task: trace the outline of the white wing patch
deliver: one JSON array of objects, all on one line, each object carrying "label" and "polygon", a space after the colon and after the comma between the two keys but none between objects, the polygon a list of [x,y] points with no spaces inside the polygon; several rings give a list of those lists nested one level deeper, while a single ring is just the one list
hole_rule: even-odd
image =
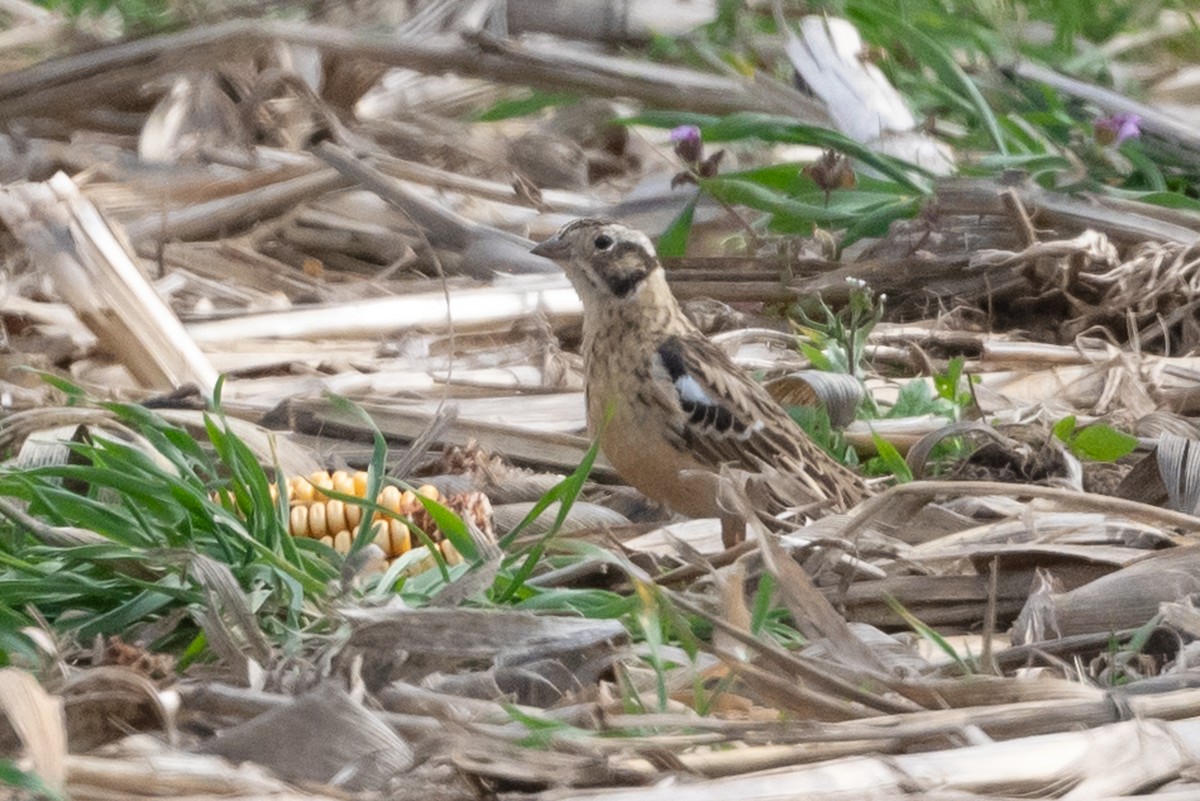
[{"label": "white wing patch", "polygon": [[760,431],[766,426],[762,420],[756,420],[755,422],[736,435],[737,440],[747,441],[751,436]]},{"label": "white wing patch", "polygon": [[685,374],[674,380],[674,385],[679,398],[683,401],[690,403],[706,405],[712,405],[713,401],[696,380],[691,375]]},{"label": "white wing patch", "polygon": [[681,340],[677,337],[668,337],[656,349],[657,362],[656,369],[661,368],[672,382],[681,409],[687,417],[687,425],[693,433],[692,436],[746,438],[759,429],[737,418],[728,399],[714,398],[699,380],[689,370]]}]

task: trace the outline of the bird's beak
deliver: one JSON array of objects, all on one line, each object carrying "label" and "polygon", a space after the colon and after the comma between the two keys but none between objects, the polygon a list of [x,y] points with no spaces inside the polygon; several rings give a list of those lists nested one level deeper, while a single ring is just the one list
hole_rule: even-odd
[{"label": "bird's beak", "polygon": [[531,251],[532,254],[553,260],[565,259],[569,254],[569,246],[567,242],[555,236],[542,242],[534,247]]}]

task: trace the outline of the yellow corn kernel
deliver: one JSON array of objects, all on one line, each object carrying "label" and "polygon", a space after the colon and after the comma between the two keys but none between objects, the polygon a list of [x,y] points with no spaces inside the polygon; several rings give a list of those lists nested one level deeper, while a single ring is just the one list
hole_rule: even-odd
[{"label": "yellow corn kernel", "polygon": [[329,501],[325,504],[325,515],[328,529],[332,531],[338,531],[350,528],[346,513],[346,504],[342,501],[334,499]]},{"label": "yellow corn kernel", "polygon": [[419,502],[417,501],[413,492],[409,490],[405,490],[400,496],[399,504],[400,510],[404,515],[409,515],[421,508]]},{"label": "yellow corn kernel", "polygon": [[309,537],[308,519],[309,507],[306,505],[298,505],[291,507],[289,515],[289,530],[293,537]]},{"label": "yellow corn kernel", "polygon": [[427,498],[436,501],[441,501],[441,496],[437,488],[430,484],[426,484],[419,487],[416,491],[419,494]]},{"label": "yellow corn kernel", "polygon": [[274,482],[269,485],[269,495],[270,499],[273,504],[278,500],[278,487]]},{"label": "yellow corn kernel", "polygon": [[302,477],[297,477],[288,480],[290,489],[289,496],[292,502],[301,503],[306,503],[311,502],[314,498],[316,490],[314,486],[309,480]]},{"label": "yellow corn kernel", "polygon": [[308,512],[308,522],[309,536],[315,538],[320,538],[334,531],[328,525],[326,510],[326,504],[321,502],[315,502],[309,505]]},{"label": "yellow corn kernel", "polygon": [[332,488],[332,479],[327,471],[316,471],[309,476],[309,481],[314,487],[314,500],[324,500],[326,496],[322,492],[323,489]]},{"label": "yellow corn kernel", "polygon": [[432,555],[426,555],[425,557],[410,564],[405,573],[410,576],[415,576],[420,573],[428,571],[436,568],[436,563]]},{"label": "yellow corn kernel", "polygon": [[355,504],[344,504],[344,513],[348,528],[356,528],[361,521],[363,513],[362,507]]},{"label": "yellow corn kernel", "polygon": [[452,566],[460,564],[465,560],[457,550],[448,540],[442,540],[438,545],[447,564]]},{"label": "yellow corn kernel", "polygon": [[329,547],[334,547],[334,539],[331,535],[326,535],[320,538],[320,542],[325,545]]},{"label": "yellow corn kernel", "polygon": [[397,487],[389,485],[383,488],[377,501],[379,505],[393,512],[399,513],[402,511],[401,502],[401,493]]},{"label": "yellow corn kernel", "polygon": [[337,532],[333,537],[333,548],[340,554],[345,554],[349,552],[353,539],[349,531],[343,530]]},{"label": "yellow corn kernel", "polygon": [[359,497],[366,497],[368,482],[368,473],[365,471],[356,471],[352,477],[354,488],[353,494]]},{"label": "yellow corn kernel", "polygon": [[349,473],[340,470],[334,472],[331,477],[332,487],[336,492],[349,495],[354,493],[354,482],[352,477]]},{"label": "yellow corn kernel", "polygon": [[402,555],[411,549],[411,534],[407,525],[400,520],[390,519],[388,523],[388,546],[384,550],[394,556]]},{"label": "yellow corn kernel", "polygon": [[389,528],[387,520],[376,520],[371,526],[373,541],[385,554],[391,554],[390,545]]}]

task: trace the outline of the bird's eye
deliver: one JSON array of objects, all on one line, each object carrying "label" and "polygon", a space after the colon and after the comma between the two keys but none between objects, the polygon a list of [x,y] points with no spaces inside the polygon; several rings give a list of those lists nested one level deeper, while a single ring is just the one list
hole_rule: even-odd
[{"label": "bird's eye", "polygon": [[607,235],[600,235],[595,238],[594,245],[598,250],[607,250],[613,245],[613,239]]}]

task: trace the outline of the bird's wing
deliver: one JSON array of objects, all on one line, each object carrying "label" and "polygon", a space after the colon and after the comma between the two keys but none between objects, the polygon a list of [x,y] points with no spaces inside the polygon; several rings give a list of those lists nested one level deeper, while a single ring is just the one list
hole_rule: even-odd
[{"label": "bird's wing", "polygon": [[795,476],[806,486],[814,500],[833,499],[850,504],[856,501],[858,483],[849,472],[818,447],[791,419],[760,385],[749,379],[724,351],[700,334],[690,337],[670,336],[657,345],[655,370],[660,381],[670,381],[679,413],[675,415],[674,432],[689,452],[715,469],[725,464],[756,472],[766,465]]}]

